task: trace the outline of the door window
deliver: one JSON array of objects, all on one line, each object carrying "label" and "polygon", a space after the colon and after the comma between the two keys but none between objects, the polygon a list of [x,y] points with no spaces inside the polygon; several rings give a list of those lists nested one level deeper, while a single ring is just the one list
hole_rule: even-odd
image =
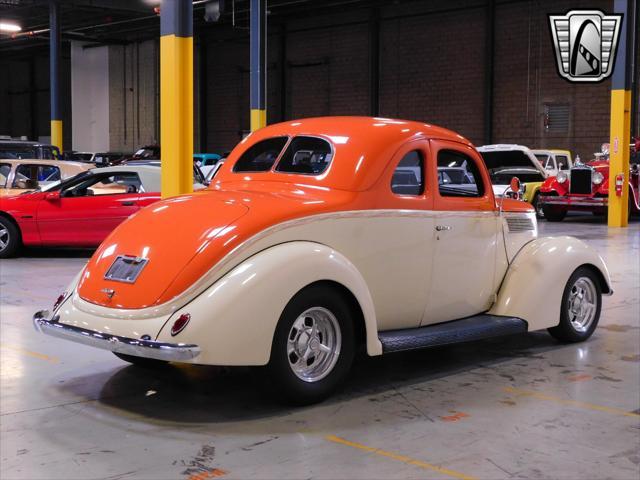
[{"label": "door window", "polygon": [[11,171],[11,165],[7,164],[0,164],[0,188],[2,188],[6,187],[8,177]]},{"label": "door window", "polygon": [[568,157],[564,155],[556,155],[556,158],[559,170],[568,170],[569,166]]},{"label": "door window", "polygon": [[454,150],[439,150],[437,158],[439,192],[442,197],[482,197],[484,193],[484,187],[479,170],[474,160],[464,153]]},{"label": "door window", "polygon": [[110,175],[91,175],[91,177],[79,183],[75,183],[62,190],[61,197],[77,197],[128,194],[144,192],[139,176],[135,173],[125,172],[127,173],[118,173]]},{"label": "door window", "polygon": [[420,196],[424,191],[424,159],[422,153],[417,150],[413,150],[405,155],[400,161],[393,174],[391,181],[391,188],[392,192],[398,195],[407,195]]},{"label": "door window", "polygon": [[18,166],[16,169],[15,176],[12,187],[18,189],[33,189],[47,185],[60,180],[61,178],[60,170],[58,167],[50,165],[42,165],[24,164]]}]

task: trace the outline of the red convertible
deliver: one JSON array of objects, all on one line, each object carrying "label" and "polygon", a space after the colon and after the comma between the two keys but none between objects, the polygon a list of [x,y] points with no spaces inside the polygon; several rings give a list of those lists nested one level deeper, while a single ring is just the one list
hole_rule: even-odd
[{"label": "red convertible", "polygon": [[128,217],[143,207],[160,200],[160,167],[142,165],[93,169],[56,184],[50,185],[41,190],[10,197],[0,197],[0,259],[16,255],[22,246],[97,247],[113,229]]},{"label": "red convertible", "polygon": [[[568,211],[591,211],[595,215],[605,215],[607,211],[609,191],[609,176],[610,172],[608,154],[608,145],[604,144],[603,153],[597,154],[595,159],[583,164],[576,164],[569,172],[561,171],[555,176],[547,178],[540,188],[540,200],[545,218],[549,221],[562,221],[566,215]],[[620,174],[616,179],[616,195],[620,195],[623,188],[628,188],[629,198],[629,214],[640,212],[640,139],[636,139],[631,146],[630,169],[628,185],[624,185],[624,177]]]}]

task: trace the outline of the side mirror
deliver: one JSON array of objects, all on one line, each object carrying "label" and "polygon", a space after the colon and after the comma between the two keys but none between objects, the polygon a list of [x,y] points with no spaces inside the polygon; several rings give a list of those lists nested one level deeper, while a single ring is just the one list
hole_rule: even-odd
[{"label": "side mirror", "polygon": [[516,177],[512,177],[511,181],[510,182],[510,190],[516,194],[517,196],[519,193],[521,188],[521,184],[519,179]]},{"label": "side mirror", "polygon": [[44,199],[48,201],[56,201],[60,199],[61,198],[60,193],[60,191],[54,191],[50,192],[47,192],[45,195]]}]

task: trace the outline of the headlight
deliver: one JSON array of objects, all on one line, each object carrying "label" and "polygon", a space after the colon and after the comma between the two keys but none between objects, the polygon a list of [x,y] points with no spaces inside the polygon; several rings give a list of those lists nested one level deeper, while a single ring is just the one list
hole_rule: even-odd
[{"label": "headlight", "polygon": [[568,180],[568,176],[566,172],[562,171],[559,171],[556,177],[557,182],[560,183],[564,183]]},{"label": "headlight", "polygon": [[603,174],[599,172],[594,172],[592,176],[592,180],[594,184],[599,185],[603,182],[604,178]]}]

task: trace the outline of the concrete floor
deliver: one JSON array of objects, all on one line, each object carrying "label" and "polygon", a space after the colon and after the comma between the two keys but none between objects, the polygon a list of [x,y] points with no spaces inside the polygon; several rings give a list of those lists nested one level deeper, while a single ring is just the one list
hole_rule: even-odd
[{"label": "concrete floor", "polygon": [[300,409],[285,408],[273,403],[254,386],[257,372],[246,369],[224,370],[208,367],[170,367],[163,371],[142,370],[128,365],[106,352],[35,334],[30,324],[33,311],[50,306],[91,252],[31,251],[25,258],[0,261],[0,415],[0,479],[167,479],[248,478],[281,479],[305,478],[352,479],[472,478],[639,479],[640,469],[640,222],[634,221],[628,229],[610,230],[598,219],[581,215],[557,224],[541,222],[541,234],[571,234],[585,240],[599,251],[609,265],[616,294],[605,298],[600,326],[591,340],[584,344],[562,345],[543,333],[358,361],[347,387],[324,404]]}]

